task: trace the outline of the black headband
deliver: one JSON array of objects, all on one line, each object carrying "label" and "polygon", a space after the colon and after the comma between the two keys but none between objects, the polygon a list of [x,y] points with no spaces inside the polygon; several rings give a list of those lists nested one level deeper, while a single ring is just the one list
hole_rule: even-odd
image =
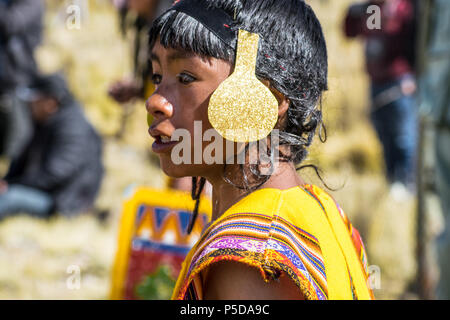
[{"label": "black headband", "polygon": [[173,10],[187,14],[199,22],[207,28],[226,44],[235,50],[237,36],[235,31],[231,29],[232,24],[234,21],[232,17],[222,9],[210,6],[206,0],[177,0],[169,10]]}]

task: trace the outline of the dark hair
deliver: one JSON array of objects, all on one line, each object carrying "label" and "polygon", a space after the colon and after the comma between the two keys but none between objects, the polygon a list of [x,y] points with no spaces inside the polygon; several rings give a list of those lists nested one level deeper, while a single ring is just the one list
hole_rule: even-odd
[{"label": "dark hair", "polygon": [[[321,98],[323,91],[327,90],[327,77],[328,69],[326,44],[320,24],[311,7],[302,0],[208,0],[209,5],[223,9],[236,20],[231,27],[235,30],[242,29],[261,35],[256,67],[256,74],[259,79],[269,80],[271,86],[284,95],[290,102],[285,123],[281,124],[280,129],[279,145],[290,145],[289,155],[280,154],[281,161],[291,161],[298,166],[307,156],[307,149],[311,144],[317,128],[322,125]],[[169,10],[155,21],[150,31],[150,48],[152,48],[159,35],[161,44],[165,47],[190,51],[202,56],[210,56],[234,63],[235,53],[231,47],[223,42],[199,22],[186,14]],[[263,181],[255,187],[257,188],[268,179],[259,175]],[[250,171],[258,177],[258,169]],[[245,177],[245,188],[249,189],[247,182]]]},{"label": "dark hair", "polygon": [[56,73],[48,74],[35,74],[28,88],[32,91],[38,94],[55,99],[58,103],[60,107],[64,107],[71,104],[75,99],[70,90],[67,83],[65,75],[61,71]]}]

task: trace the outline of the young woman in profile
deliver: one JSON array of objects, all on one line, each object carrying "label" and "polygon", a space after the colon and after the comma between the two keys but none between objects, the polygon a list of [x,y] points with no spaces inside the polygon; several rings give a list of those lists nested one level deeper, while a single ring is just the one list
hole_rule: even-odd
[{"label": "young woman in profile", "polygon": [[[317,130],[323,124],[320,103],[322,93],[327,89],[327,50],[320,24],[311,8],[302,0],[181,0],[155,21],[150,32],[150,54],[156,91],[146,102],[147,111],[155,118],[148,131],[155,139],[153,150],[159,154],[162,168],[167,175],[174,177],[194,176],[193,198],[197,200],[207,179],[213,187],[213,215],[210,223],[186,258],[173,293],[173,299],[371,299],[373,295],[367,284],[366,257],[361,239],[340,208],[326,192],[316,186],[305,183],[297,173]],[[179,142],[169,140],[180,129],[190,133],[193,159],[195,135],[202,135],[211,128],[217,129],[223,140],[245,142],[233,144],[244,156],[244,163],[222,161],[213,163],[203,161],[182,163],[174,161],[174,150]],[[263,162],[260,152],[254,150],[251,143],[222,131],[221,120],[230,127],[243,126],[270,129],[257,139],[267,141],[267,156]],[[249,101],[244,111],[236,107],[242,99]],[[273,132],[279,133],[278,143],[274,144],[270,138]],[[254,57],[252,51],[254,35],[258,38]],[[247,80],[256,75],[259,84]],[[274,102],[275,109],[263,109]],[[208,143],[202,142],[202,156]],[[201,123],[201,133],[194,122]],[[256,155],[256,163],[248,160]]]}]

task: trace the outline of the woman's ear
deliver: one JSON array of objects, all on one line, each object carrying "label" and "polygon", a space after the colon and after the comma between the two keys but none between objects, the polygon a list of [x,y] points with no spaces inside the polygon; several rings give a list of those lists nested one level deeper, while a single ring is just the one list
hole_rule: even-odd
[{"label": "woman's ear", "polygon": [[279,118],[283,118],[286,114],[290,104],[290,101],[286,98],[283,96],[281,103],[279,102],[278,114]]}]

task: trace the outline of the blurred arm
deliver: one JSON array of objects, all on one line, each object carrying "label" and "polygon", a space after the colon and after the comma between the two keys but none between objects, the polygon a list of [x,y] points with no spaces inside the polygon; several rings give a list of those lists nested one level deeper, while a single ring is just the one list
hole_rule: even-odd
[{"label": "blurred arm", "polygon": [[259,271],[255,268],[238,262],[230,261],[216,263],[209,267],[204,289],[204,299],[207,300],[304,300],[303,295],[287,274],[283,274],[278,280],[267,283],[264,281]]}]

